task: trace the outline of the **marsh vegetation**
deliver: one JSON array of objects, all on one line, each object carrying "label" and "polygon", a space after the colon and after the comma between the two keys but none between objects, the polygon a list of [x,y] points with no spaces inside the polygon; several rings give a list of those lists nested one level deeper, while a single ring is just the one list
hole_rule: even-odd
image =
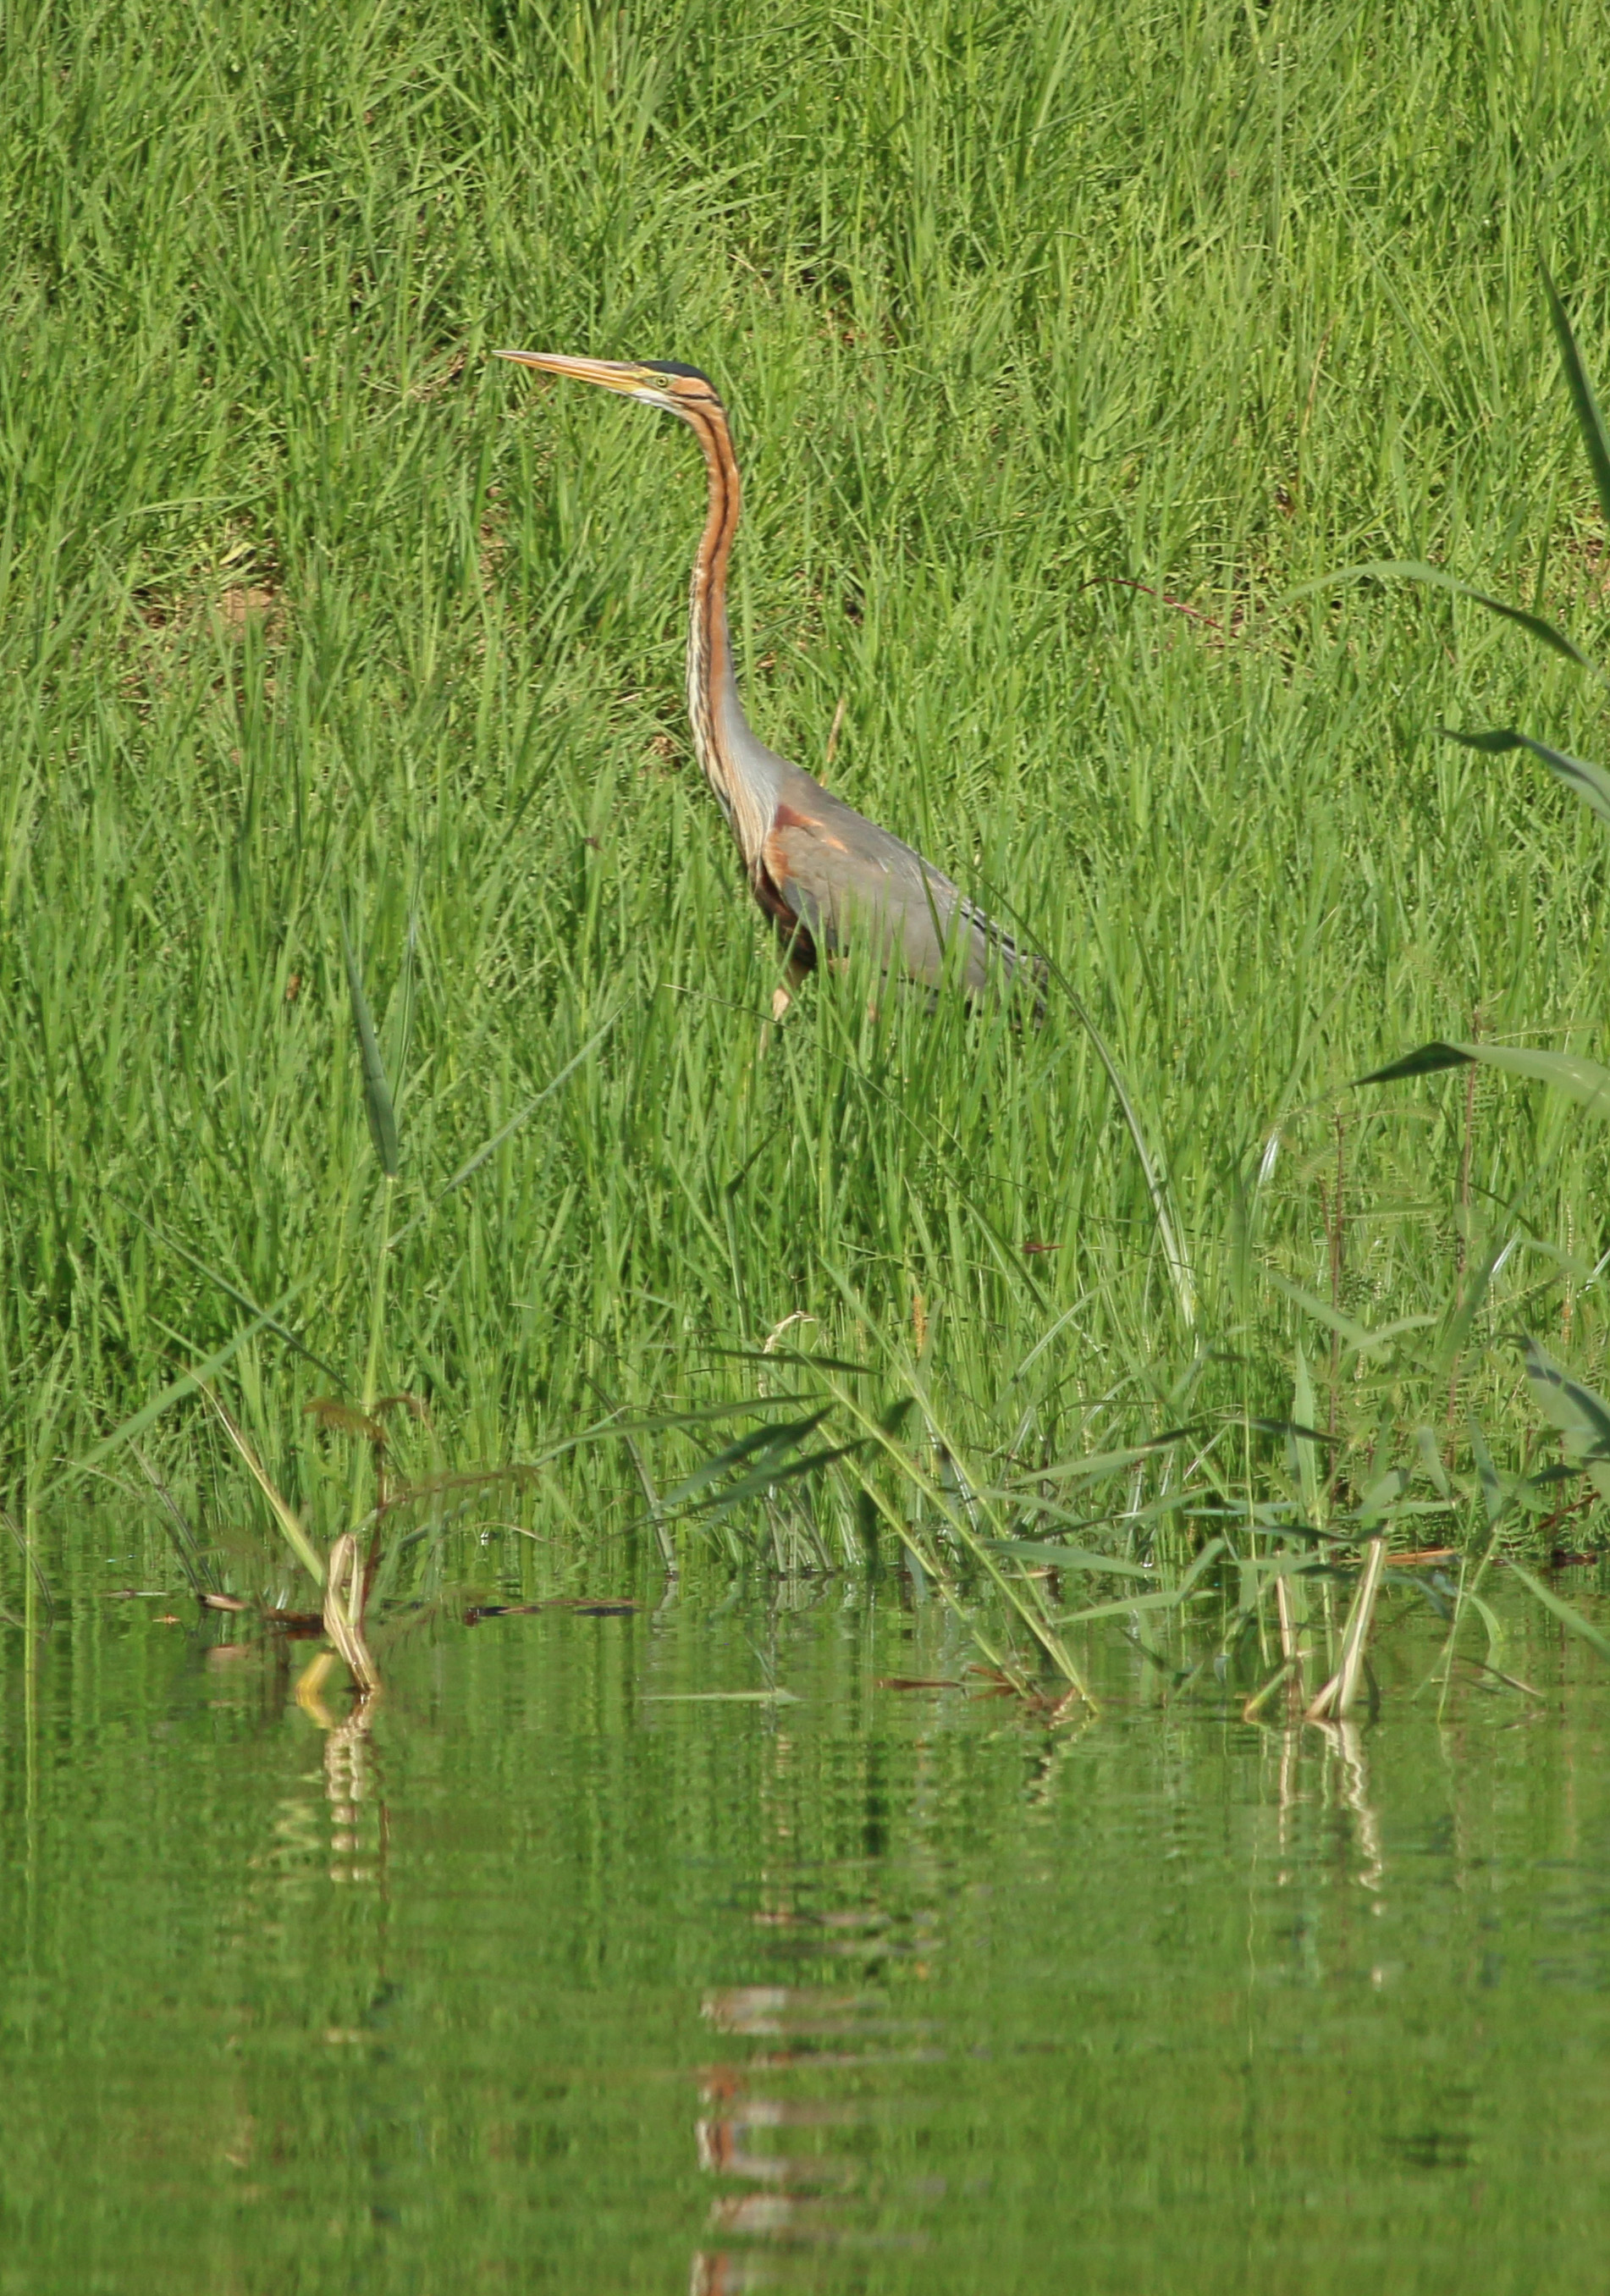
[{"label": "marsh vegetation", "polygon": [[[36,1620],[64,1526],[98,1493],[208,1593],[296,1611],[339,1538],[348,1604],[435,1602],[471,1582],[533,1593],[700,1562],[790,1573],[902,1568],[966,1611],[1007,1679],[1080,1678],[1085,1628],[1116,1621],[1181,1680],[1227,1665],[1250,1698],[1295,1653],[1311,1595],[1336,1669],[1355,1574],[1406,1555],[1443,1605],[1491,1570],[1596,1548],[1605,1136],[1591,1098],[1484,1065],[1359,1091],[1351,1081],[1426,1042],[1541,1047],[1590,1063],[1607,1004],[1602,824],[1529,759],[1454,747],[1438,726],[1524,726],[1573,756],[1603,750],[1598,685],[1469,599],[1346,569],[1427,564],[1597,644],[1606,529],[1565,391],[1536,256],[1545,241],[1590,372],[1610,372],[1595,268],[1606,201],[1581,56],[1603,51],[1598,20],[1347,10],[731,12],[418,6],[369,12],[22,12],[7,31],[3,395],[0,1418],[12,1614]],[[681,714],[682,578],[699,512],[698,461],[630,411],[531,392],[486,356],[505,342],[697,361],[729,396],[749,480],[734,620],[751,714],[765,738],[925,849],[1045,954],[1060,985],[1042,1027],[823,979],[763,1046],[778,957],[748,911]],[[1189,1603],[1212,1619],[1188,1652],[1164,1641]]]}]

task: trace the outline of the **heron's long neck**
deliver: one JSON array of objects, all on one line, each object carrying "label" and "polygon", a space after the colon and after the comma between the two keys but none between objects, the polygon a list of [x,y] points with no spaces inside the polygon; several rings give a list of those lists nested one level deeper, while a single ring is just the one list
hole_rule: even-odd
[{"label": "heron's long neck", "polygon": [[736,686],[726,606],[731,551],[740,512],[740,479],[726,423],[720,413],[701,408],[690,419],[707,461],[709,487],[707,516],[692,568],[686,671],[688,705],[696,754],[748,862],[755,860],[770,826],[770,810],[744,767],[745,745],[755,746]]}]

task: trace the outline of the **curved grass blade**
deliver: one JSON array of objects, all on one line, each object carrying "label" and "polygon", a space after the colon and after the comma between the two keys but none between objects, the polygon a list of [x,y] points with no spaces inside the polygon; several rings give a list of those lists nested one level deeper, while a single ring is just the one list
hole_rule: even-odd
[{"label": "curved grass blade", "polygon": [[1132,1613],[1179,1610],[1193,1600],[1207,1599],[1213,1590],[1182,1592],[1179,1588],[1118,1597],[1074,1611],[1058,1614],[1055,1622],[1059,1630],[1075,1625],[1092,1623],[1104,1619],[1127,1616]]},{"label": "curved grass blade", "polygon": [[1475,1055],[1470,1047],[1434,1039],[1398,1060],[1353,1080],[1355,1086],[1402,1080],[1471,1064]]},{"label": "curved grass blade", "polygon": [[1181,1608],[1196,1596],[1202,1581],[1228,1549],[1224,1538],[1216,1536],[1205,1544],[1174,1587],[1105,1603],[1058,1617],[1058,1628],[1132,1611]]},{"label": "curved grass blade", "polygon": [[1129,1132],[1151,1199],[1155,1220],[1182,1321],[1187,1329],[1194,1329],[1197,1319],[1197,1296],[1193,1268],[1173,1217],[1166,1179],[1151,1155],[1147,1139],[1118,1064],[1082,999],[1064,982],[1076,1017],[1086,1032],[1105,1070]]},{"label": "curved grass blade", "polygon": [[[1047,979],[1054,980],[1065,996],[1076,1021],[1087,1035],[1107,1076],[1140,1165],[1181,1317],[1187,1329],[1195,1329],[1197,1313],[1197,1290],[1193,1267],[1173,1214],[1166,1175],[1154,1159],[1143,1127],[1122,1071],[1087,1005],[1061,969],[1042,949],[1036,952]],[[1011,903],[995,889],[984,888],[997,913],[1017,917]]]},{"label": "curved grass blade", "polygon": [[1457,1284],[1445,1319],[1428,1361],[1439,1378],[1451,1373],[1459,1362],[1485,1302],[1494,1277],[1509,1248],[1500,1229],[1489,1243],[1479,1260],[1468,1267],[1461,1283]]},{"label": "curved grass blade", "polygon": [[1599,1117],[1610,1117],[1610,1069],[1583,1056],[1529,1047],[1480,1044],[1466,1047],[1475,1061],[1506,1073],[1544,1083],[1582,1103]]},{"label": "curved grass blade", "polygon": [[1604,518],[1610,526],[1610,439],[1575,341],[1568,318],[1546,261],[1539,258],[1551,318],[1561,351],[1565,373]]},{"label": "curved grass blade", "polygon": [[317,1354],[287,1324],[278,1319],[277,1311],[263,1311],[255,1300],[176,1238],[163,1233],[146,1218],[133,1202],[109,1190],[163,1252],[172,1252],[251,1316],[267,1316],[269,1330],[337,1383],[343,1374]]},{"label": "curved grass blade", "polygon": [[1524,1341],[1525,1370],[1540,1406],[1579,1451],[1593,1450],[1610,1457],[1610,1405],[1584,1383],[1573,1378],[1532,1337]]},{"label": "curved grass blade", "polygon": [[[1342,1439],[1327,1433],[1299,1419],[1238,1415],[1229,1423],[1237,1426],[1244,1426],[1252,1431],[1303,1441],[1334,1450],[1341,1446]],[[1254,1510],[1261,1516],[1262,1511]]]},{"label": "curved grass blade", "polygon": [[1584,801],[1610,827],[1610,774],[1598,765],[1557,750],[1511,727],[1469,732],[1442,727],[1438,729],[1445,738],[1486,754],[1500,754],[1518,749],[1528,750],[1541,759],[1556,776]]},{"label": "curved grass blade", "polygon": [[767,1460],[731,1485],[690,1510],[708,1523],[784,1484],[798,1480],[844,1460],[858,1456],[869,1447],[862,1438],[835,1447],[824,1447],[786,1460]]},{"label": "curved grass blade", "polygon": [[273,1483],[249,1442],[212,1387],[204,1381],[198,1383],[226,1433],[258,1485],[270,1509],[291,1548],[317,1586],[325,1585],[325,1569],[295,1512]]},{"label": "curved grass blade", "polygon": [[[1343,1338],[1350,1353],[1361,1356],[1385,1347],[1410,1332],[1423,1328],[1437,1320],[1429,1314],[1413,1315],[1372,1329],[1361,1325],[1271,1268],[1263,1269],[1264,1275],[1278,1290]],[[1246,1423],[1263,1431],[1279,1433],[1291,1432],[1331,1443],[1332,1438],[1317,1436],[1313,1430],[1271,1421],[1250,1420]],[[1435,1067],[1463,1064],[1456,1054],[1453,1061],[1435,1062]],[[1455,1053],[1455,1047],[1438,1047],[1437,1052]],[[1406,1069],[1404,1073],[1423,1073],[1419,1069]]]},{"label": "curved grass blade", "polygon": [[209,1592],[223,1592],[217,1585],[217,1574],[199,1547],[185,1516],[143,1452],[135,1445],[133,1455],[161,1505],[168,1521],[170,1535],[180,1566],[195,1597],[200,1601]]},{"label": "curved grass blade", "polygon": [[1313,1317],[1335,1332],[1353,1347],[1361,1350],[1371,1344],[1371,1336],[1367,1329],[1271,1268],[1266,1268],[1263,1273],[1276,1289]]},{"label": "curved grass blade", "polygon": [[1598,674],[1595,664],[1570,639],[1542,617],[1479,591],[1425,562],[1371,562],[1342,570],[1299,586],[1286,594],[1293,599],[1330,588],[1344,581],[1402,579],[1436,588],[1475,603],[1517,626],[1575,666]]}]

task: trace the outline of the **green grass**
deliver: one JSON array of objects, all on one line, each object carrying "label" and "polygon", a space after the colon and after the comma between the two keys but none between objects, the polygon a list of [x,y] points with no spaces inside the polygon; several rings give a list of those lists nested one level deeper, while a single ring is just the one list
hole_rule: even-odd
[{"label": "green grass", "polygon": [[[352,1517],[352,1447],[305,1405],[407,1390],[429,1414],[392,1420],[400,1474],[547,1461],[474,1504],[582,1557],[609,1537],[839,1562],[916,1513],[968,1521],[966,1490],[1194,1420],[1197,1445],[1126,1466],[1083,1513],[1147,1505],[1205,1442],[1243,1497],[1287,1489],[1282,1440],[1230,1423],[1290,1417],[1303,1380],[1351,1488],[1436,1443],[1476,1494],[1466,1410],[1513,1472],[1545,1439],[1510,1333],[1531,1330],[1590,1383],[1603,1376],[1604,1135],[1558,1095],[1483,1072],[1353,1093],[1346,1081],[1426,1038],[1512,1037],[1598,1054],[1609,1006],[1603,831],[1534,765],[1454,749],[1435,726],[1512,723],[1587,757],[1607,746],[1595,687],[1471,606],[1424,591],[1299,586],[1366,559],[1423,559],[1551,616],[1602,657],[1607,561],[1539,282],[1544,244],[1593,374],[1609,377],[1602,11],[1430,5],[698,5],[178,9],[14,8],[0,37],[0,1484],[64,1522],[95,1486],[65,1467],[271,1308],[217,1374],[243,1429],[323,1547]],[[729,396],[748,488],[733,611],[751,716],[765,740],[815,771],[842,700],[832,786],[924,849],[1044,947],[1111,1046],[1190,1257],[1196,1324],[1182,1315],[1137,1155],[1091,1039],[1062,996],[1040,1029],[819,980],[759,1055],[777,963],[691,756],[680,697],[684,576],[703,499],[697,455],[671,425],[491,362],[498,344],[697,362]],[[812,1444],[890,1442],[762,1502],[788,1445],[750,1456],[740,1504],[687,1519],[652,1505],[755,1419],[710,1420],[558,1450],[614,1412],[647,1422],[764,1395],[833,1406]],[[239,1585],[283,1568],[261,1496],[198,1396],[154,1418],[140,1446]],[[401,1155],[378,1356],[369,1352],[381,1197],[341,948],[345,914],[396,1092]],[[595,1037],[572,1074],[425,1218],[447,1181]],[[1370,1329],[1421,1318],[1380,1349],[1353,1352],[1290,1287]],[[1163,1526],[1181,1558],[1209,1528],[1166,1513],[1106,1538],[1134,1554]],[[127,1445],[95,1462],[166,1535]],[[1476,1270],[1519,1237],[1470,1316]],[[790,1365],[789,1346],[866,1368]]]}]

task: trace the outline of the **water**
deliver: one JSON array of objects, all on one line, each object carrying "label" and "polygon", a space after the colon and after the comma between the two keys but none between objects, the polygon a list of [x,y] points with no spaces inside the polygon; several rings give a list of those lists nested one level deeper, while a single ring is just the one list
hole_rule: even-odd
[{"label": "water", "polygon": [[[1461,1682],[1446,1721],[1416,1692],[1436,1650],[1426,1614],[1402,1598],[1378,1633],[1379,1720],[1356,1728],[1243,1723],[1238,1693],[1167,1710],[1156,1676],[1119,1640],[1093,1646],[1108,1708],[1097,1723],[1057,1727],[968,1690],[878,1688],[887,1676],[969,1677],[956,1630],[886,1587],[594,1615],[564,1611],[421,1625],[387,1648],[385,1696],[362,1717],[327,1688],[323,1711],[293,1694],[306,1651],[231,1646],[176,1601],[74,1598],[28,1685],[20,1634],[4,1630],[0,1893],[0,2292],[127,2292],[789,2291],[1559,2291],[1603,2285],[1610,2113],[1610,1668],[1519,1605],[1507,1663],[1541,1698]],[[797,1702],[691,1696],[776,1684]]]}]

